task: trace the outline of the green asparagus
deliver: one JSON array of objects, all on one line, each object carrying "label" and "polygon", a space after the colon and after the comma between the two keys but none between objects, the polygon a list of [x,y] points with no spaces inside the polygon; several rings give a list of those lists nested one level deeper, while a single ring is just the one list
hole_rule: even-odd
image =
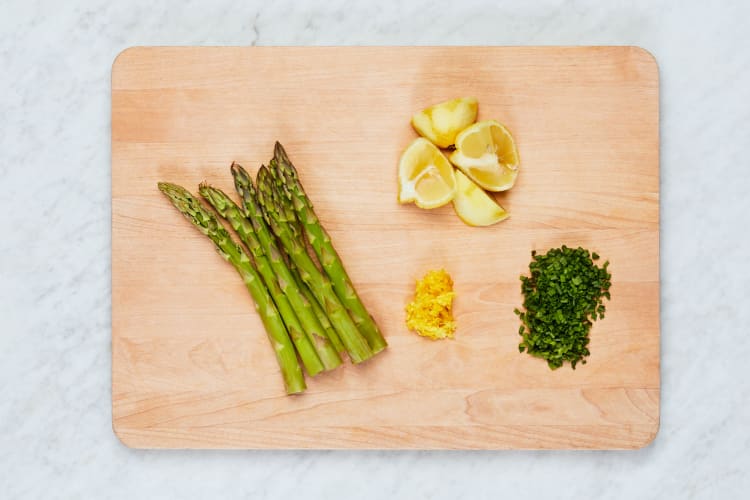
[{"label": "green asparagus", "polygon": [[269,260],[282,288],[295,309],[305,331],[311,333],[320,343],[325,339],[330,341],[336,351],[342,352],[340,339],[330,335],[325,323],[330,324],[325,314],[320,315],[316,308],[319,309],[317,302],[300,280],[296,279],[293,272],[287,265],[273,235],[266,223],[263,212],[257,201],[257,193],[251,177],[240,164],[233,163],[231,169],[237,191],[243,201],[244,213],[247,219],[251,224],[255,234]]},{"label": "green asparagus", "polygon": [[302,280],[308,285],[318,301],[322,306],[347,350],[352,362],[359,363],[373,356],[373,352],[366,339],[362,336],[333,289],[330,280],[320,272],[308,254],[303,241],[299,241],[294,235],[289,222],[283,220],[282,209],[273,199],[273,186],[268,169],[264,165],[258,173],[257,184],[257,199],[263,210],[269,225],[299,270]]},{"label": "green asparagus", "polygon": [[[315,335],[314,332],[305,330],[298,317],[311,313],[303,308],[294,308],[289,298],[279,285],[279,280],[250,222],[245,216],[243,211],[221,190],[202,183],[199,192],[210,203],[219,214],[227,220],[249,250],[255,266],[261,275],[278,309],[308,373],[313,376],[324,370],[329,370],[337,367],[342,363],[334,347],[321,330],[321,335]],[[305,297],[298,296],[297,302],[305,301]],[[290,287],[286,287],[289,294],[295,293]]]},{"label": "green asparagus", "polygon": [[273,187],[272,194],[273,200],[277,203],[284,220],[290,224],[290,228],[298,239],[304,240],[304,233],[302,226],[290,201],[292,196],[285,183],[278,166],[275,158],[269,162],[268,172]]},{"label": "green asparagus", "polygon": [[342,261],[334,247],[328,234],[320,223],[314,211],[313,205],[306,194],[300,181],[296,170],[281,144],[276,141],[274,155],[274,165],[278,171],[274,173],[277,179],[281,179],[284,189],[299,221],[304,227],[305,233],[323,268],[333,284],[334,290],[361,332],[367,340],[373,352],[377,353],[386,347],[387,343],[374,320],[366,309],[358,295],[345,269]]},{"label": "green asparagus", "polygon": [[[291,195],[286,189],[283,179],[280,174],[275,159],[272,159],[268,169],[274,188],[271,193],[273,201],[280,207],[282,219],[289,224],[289,227],[295,237],[300,241],[304,241],[304,233],[291,203],[286,202],[291,199]],[[313,298],[312,302],[314,311],[318,317],[321,323],[339,352],[345,350],[344,346],[327,317],[324,310],[314,297],[308,288],[299,276],[299,272],[291,259],[287,259],[289,263],[289,266],[298,282],[303,293]]]},{"label": "green asparagus", "polygon": [[233,240],[228,232],[213,213],[203,206],[200,201],[183,188],[175,184],[160,182],[158,187],[184,216],[205,235],[211,239],[220,255],[233,265],[242,278],[254,301],[257,310],[265,327],[268,338],[272,345],[283,376],[287,394],[302,393],[306,387],[302,370],[298,362],[294,347],[289,337],[283,321],[269,293],[245,251]]},{"label": "green asparagus", "polygon": [[307,285],[302,280],[296,267],[293,262],[289,262],[289,267],[296,284],[302,293],[312,305],[313,312],[320,322],[327,336],[330,340],[337,352],[341,353],[346,351],[345,347],[329,320],[324,310],[317,301]]}]

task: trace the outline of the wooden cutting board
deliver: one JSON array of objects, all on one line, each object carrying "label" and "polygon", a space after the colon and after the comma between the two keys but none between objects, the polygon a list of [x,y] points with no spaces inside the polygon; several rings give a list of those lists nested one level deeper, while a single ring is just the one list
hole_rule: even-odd
[{"label": "wooden cutting board", "polygon": [[[459,47],[293,48],[138,48],[126,49],[114,62],[112,73],[112,397],[114,433],[128,446],[150,448],[639,448],[651,442],[659,426],[659,168],[658,69],[652,55],[635,47],[547,48]],[[235,272],[157,190],[157,180],[173,181],[194,190],[203,179],[233,193],[229,164],[236,160],[253,172],[270,157],[276,139],[286,146],[362,297],[391,344],[387,351],[362,366],[350,365],[308,381],[308,392],[296,397],[285,396],[275,360],[249,296]],[[514,133],[523,168],[515,188],[496,197],[511,214],[511,219],[490,228],[467,228],[448,206],[428,212],[396,203],[396,166],[401,150],[416,137],[409,124],[411,113],[434,103],[465,94],[479,98],[479,119],[498,119]],[[613,283],[607,317],[592,327],[589,364],[551,371],[544,361],[518,353],[519,321],[512,310],[521,304],[519,275],[527,273],[531,249],[543,251],[563,244],[588,247],[612,262]],[[455,280],[457,329],[456,340],[430,341],[405,330],[404,307],[413,294],[414,280],[433,268],[446,268]]]}]

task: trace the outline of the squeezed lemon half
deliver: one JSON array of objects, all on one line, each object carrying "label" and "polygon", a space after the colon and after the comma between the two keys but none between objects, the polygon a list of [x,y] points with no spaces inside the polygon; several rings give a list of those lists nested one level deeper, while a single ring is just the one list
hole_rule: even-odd
[{"label": "squeezed lemon half", "polygon": [[450,156],[450,161],[481,187],[489,191],[504,191],[510,189],[514,184],[518,175],[519,163],[519,155],[513,137],[505,127],[495,120],[488,120],[473,124],[459,133],[455,142],[456,149]]},{"label": "squeezed lemon half", "polygon": [[399,163],[399,192],[398,199],[400,203],[407,203],[414,202],[418,207],[428,209],[442,206],[450,202],[454,198],[456,184],[454,170],[449,161],[435,145],[423,138],[417,138],[404,150]]},{"label": "squeezed lemon half", "polygon": [[434,105],[414,114],[411,121],[413,128],[421,135],[439,147],[446,148],[454,144],[458,134],[476,120],[478,107],[478,100],[473,97],[462,97]]},{"label": "squeezed lemon half", "polygon": [[455,173],[456,177],[456,193],[453,200],[453,207],[460,219],[468,225],[473,226],[488,226],[499,222],[508,218],[510,214],[498,204],[482,189],[464,174],[459,171]]}]

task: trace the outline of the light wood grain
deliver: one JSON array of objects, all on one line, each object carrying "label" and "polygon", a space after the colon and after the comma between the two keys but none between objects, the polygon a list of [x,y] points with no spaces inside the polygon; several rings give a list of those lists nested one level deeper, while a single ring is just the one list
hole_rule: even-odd
[{"label": "light wood grain", "polygon": [[[642,49],[627,47],[563,48],[143,48],[126,49],[115,61],[112,73],[112,376],[113,428],[123,443],[133,447],[262,448],[634,448],[650,443],[659,426],[659,198],[658,73],[654,59]],[[156,190],[156,181],[169,180],[193,189],[204,179],[233,193],[229,164],[237,160],[252,171],[269,159],[276,138],[285,144],[361,295],[385,333],[391,347],[370,362],[315,377],[304,396],[284,397],[279,371],[249,297],[235,272]],[[515,188],[497,197],[511,213],[511,219],[491,228],[468,228],[446,206],[429,212],[396,204],[395,168],[401,150],[416,136],[408,125],[411,113],[437,101],[468,94],[479,98],[481,119],[497,118],[515,134],[523,167]],[[521,303],[518,276],[527,271],[530,249],[544,250],[562,244],[587,246],[610,260],[614,279],[607,318],[593,326],[589,363],[551,372],[545,362],[517,352],[519,322],[512,309]],[[457,338],[453,341],[431,342],[405,330],[403,309],[413,291],[413,281],[430,268],[448,268],[456,283]]]}]

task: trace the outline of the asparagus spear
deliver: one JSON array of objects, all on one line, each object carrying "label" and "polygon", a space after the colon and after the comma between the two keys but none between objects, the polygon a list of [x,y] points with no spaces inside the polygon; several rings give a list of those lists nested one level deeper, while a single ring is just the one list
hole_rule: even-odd
[{"label": "asparagus spear", "polygon": [[[311,313],[301,307],[295,309],[280,286],[278,277],[275,273],[250,222],[245,216],[243,211],[221,190],[202,183],[199,192],[214,208],[219,214],[227,220],[249,250],[255,266],[261,275],[278,309],[308,373],[313,376],[322,371],[338,367],[341,363],[341,359],[321,328],[319,333],[305,330],[298,317]],[[288,294],[295,293],[290,287],[285,287]],[[297,297],[298,302],[303,301],[305,297]]]},{"label": "asparagus spear", "polygon": [[296,267],[291,261],[289,267],[296,284],[302,293],[312,305],[313,312],[318,319],[326,334],[337,351],[341,353],[346,351],[345,347],[329,320],[325,312],[307,286],[302,280]]},{"label": "asparagus spear", "polygon": [[310,333],[320,342],[328,338],[336,351],[342,352],[341,342],[338,336],[332,336],[326,326],[331,324],[307,288],[287,265],[273,235],[266,224],[262,210],[257,201],[257,193],[251,177],[240,164],[233,163],[231,169],[237,191],[242,199],[246,218],[251,224],[255,234],[269,260],[282,288],[295,309],[305,331]]},{"label": "asparagus spear", "polygon": [[[280,208],[283,220],[287,222],[295,238],[300,241],[304,241],[304,232],[300,223],[292,206],[288,201],[292,196],[286,189],[283,178],[279,174],[275,159],[272,159],[268,170],[274,187],[271,194],[274,201]],[[345,350],[344,346],[327,317],[324,310],[314,297],[299,275],[299,271],[291,260],[287,259],[289,266],[298,282],[302,291],[312,297],[313,309],[334,345],[339,352]]]},{"label": "asparagus spear", "polygon": [[360,299],[328,234],[320,223],[314,211],[313,206],[298,177],[297,171],[289,159],[282,145],[276,141],[274,155],[277,178],[282,178],[285,191],[298,219],[303,225],[307,238],[314,250],[324,270],[332,282],[336,293],[359,329],[375,354],[385,348],[387,344],[378,327]]},{"label": "asparagus spear", "polygon": [[298,362],[294,348],[281,317],[269,293],[242,247],[233,241],[230,235],[214,214],[203,206],[200,201],[180,186],[171,183],[159,182],[158,187],[184,216],[205,235],[212,240],[219,254],[233,265],[243,280],[254,301],[257,310],[265,327],[268,338],[273,348],[283,376],[286,392],[290,394],[303,392],[306,387],[303,374]]},{"label": "asparagus spear", "polygon": [[268,170],[270,178],[272,182],[273,189],[271,194],[273,199],[278,205],[284,220],[288,222],[293,233],[302,242],[305,237],[305,233],[293,207],[291,202],[292,195],[285,183],[285,181],[279,169],[276,159],[275,158],[270,161]]},{"label": "asparagus spear", "polygon": [[304,243],[295,238],[288,221],[283,220],[281,207],[274,202],[272,194],[273,186],[268,169],[264,166],[259,171],[257,181],[258,186],[257,199],[266,217],[268,224],[283,246],[298,269],[302,280],[307,284],[317,300],[323,307],[333,326],[346,348],[352,362],[357,363],[361,362],[372,357],[373,353],[366,340],[360,333],[335,293],[329,279],[319,271],[315,264],[307,253]]}]

